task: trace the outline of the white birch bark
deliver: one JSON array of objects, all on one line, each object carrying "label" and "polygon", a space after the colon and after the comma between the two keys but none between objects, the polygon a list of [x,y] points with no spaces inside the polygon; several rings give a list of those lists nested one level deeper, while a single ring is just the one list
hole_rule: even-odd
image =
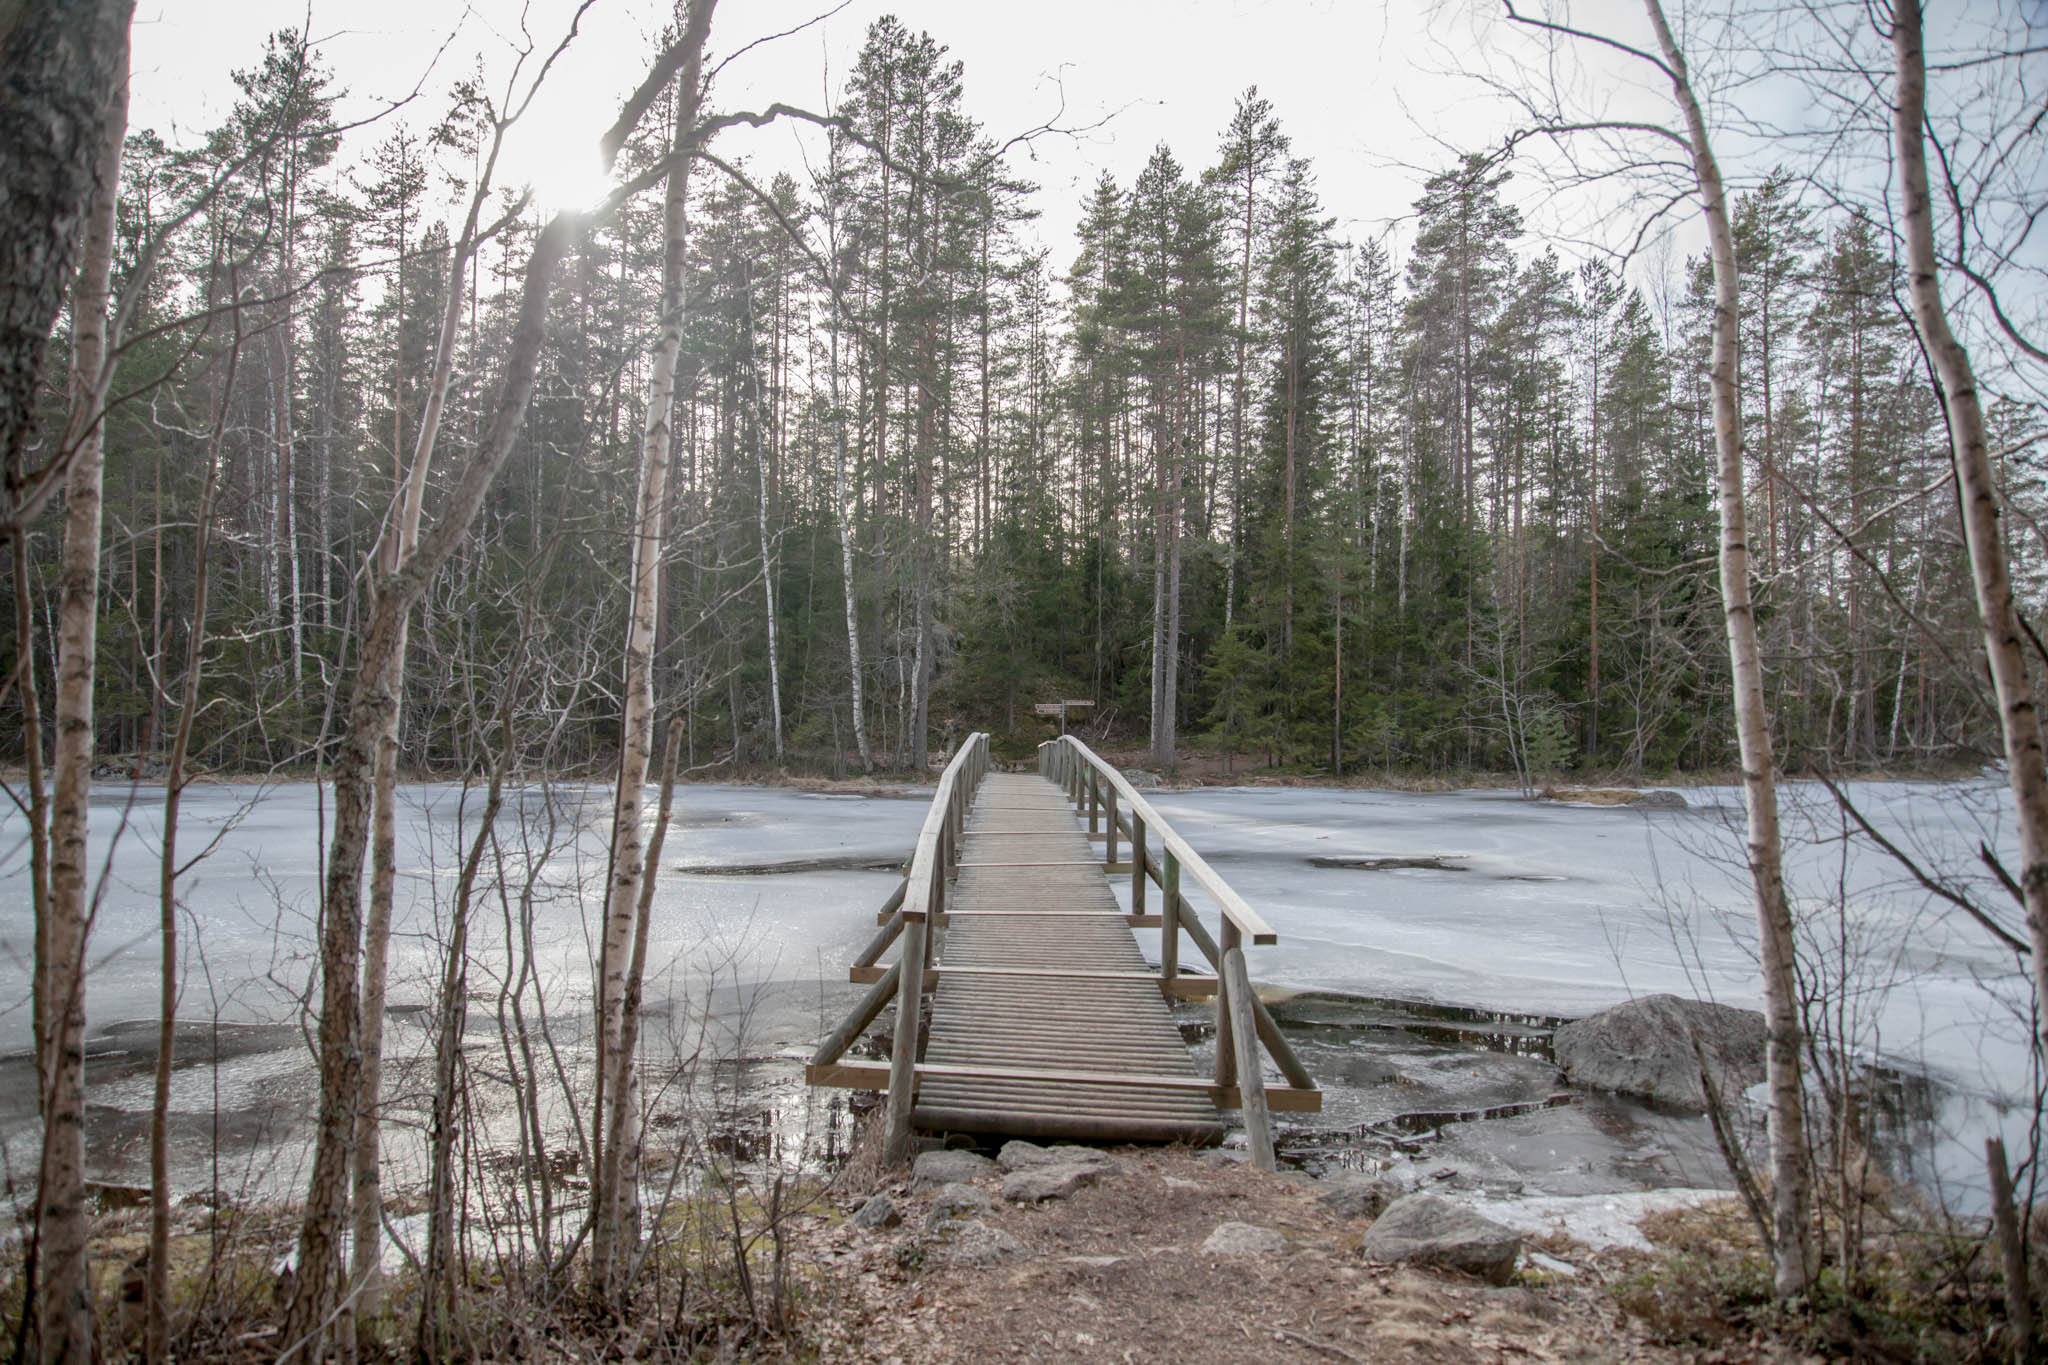
[{"label": "white birch bark", "polygon": [[2000,527],[2000,503],[1981,400],[1968,352],[1952,332],[1941,295],[1924,132],[1927,81],[1920,0],[1894,0],[1892,28],[1897,85],[1893,108],[1909,295],[1916,326],[1932,360],[1944,398],[1964,530],[1990,674],[1994,685],[2020,838],[2020,879],[2029,936],[2039,1039],[2048,1040],[2048,980],[2048,761],[2044,761],[2041,725]]},{"label": "white birch bark", "polygon": [[[638,1237],[638,1093],[630,1039],[644,954],[637,930],[643,885],[652,875],[643,862],[642,807],[653,736],[653,663],[665,539],[666,482],[672,426],[675,374],[683,324],[688,163],[670,172],[664,200],[663,259],[660,330],[650,375],[632,539],[629,618],[624,652],[620,764],[616,789],[608,890],[599,961],[598,1099],[602,1129],[592,1210],[593,1278],[605,1293],[620,1290]],[[691,13],[699,43],[682,70],[675,109],[678,133],[694,124],[699,101],[702,35],[711,5],[705,0]]]},{"label": "white birch bark", "polygon": [[298,1243],[297,1266],[280,1340],[280,1359],[318,1360],[329,1328],[341,1222],[348,1203],[348,1177],[362,1103],[361,1017],[362,877],[371,824],[372,780],[376,747],[395,713],[398,700],[387,685],[405,615],[465,536],[491,484],[515,445],[537,377],[550,286],[561,261],[584,225],[575,215],[557,215],[537,235],[526,270],[500,390],[486,435],[460,471],[440,518],[412,555],[374,592],[363,622],[355,674],[347,683],[345,718],[333,765],[334,823],[322,894],[321,1001],[317,1043],[321,1078],[313,1160]]},{"label": "white birch bark", "polygon": [[834,498],[839,535],[848,646],[851,723],[863,772],[873,772],[874,764],[865,718],[863,664],[855,573],[852,514],[848,491],[846,416],[842,396],[840,346],[844,306],[838,275],[839,246],[838,229],[839,141],[835,138],[830,145],[825,225],[833,273],[830,293],[829,374],[834,430]]},{"label": "white birch bark", "polygon": [[864,772],[873,772],[874,763],[866,727],[863,687],[863,665],[854,566],[853,535],[847,485],[847,457],[845,423],[840,390],[838,303],[836,287],[834,293],[834,320],[830,342],[830,376],[835,432],[835,508],[838,524],[848,647],[851,719],[858,755]]},{"label": "white birch bark", "polygon": [[1156,505],[1154,516],[1153,590],[1150,683],[1150,710],[1148,735],[1152,764],[1163,769],[1171,765],[1170,740],[1166,733],[1164,721],[1166,654],[1167,539],[1167,475],[1163,449],[1155,446],[1154,472]]},{"label": "white birch bark", "polygon": [[[780,688],[775,589],[775,565],[768,525],[769,484],[765,443],[765,410],[758,361],[750,367],[754,410],[755,452],[758,491],[757,524],[765,604],[766,639],[773,754],[778,765],[784,760],[783,719]],[[747,297],[747,314],[750,328],[753,320],[751,285]]]},{"label": "white birch bark", "polygon": [[150,1131],[151,1214],[145,1306],[144,1355],[150,1365],[162,1365],[170,1358],[170,1230],[169,1117],[178,994],[177,880],[179,867],[179,818],[193,728],[199,709],[199,684],[206,641],[206,615],[210,591],[212,526],[224,435],[243,344],[242,313],[231,310],[232,337],[206,447],[206,464],[196,516],[192,601],[174,731],[166,762],[163,831],[159,862],[160,958],[158,1040]]},{"label": "white birch bark", "polygon": [[1709,376],[1717,455],[1717,497],[1720,519],[1720,580],[1731,665],[1734,710],[1747,811],[1747,852],[1755,898],[1768,1037],[1766,1060],[1772,1176],[1776,1292],[1787,1298],[1806,1293],[1814,1272],[1810,1223],[1810,1185],[1800,1065],[1802,1025],[1795,971],[1793,930],[1784,885],[1773,754],[1750,586],[1737,380],[1739,279],[1724,187],[1686,66],[1658,0],[1645,0],[1685,124],[1708,233],[1716,295]]},{"label": "white birch bark", "polygon": [[[393,648],[380,685],[393,701],[376,741],[372,771],[370,908],[364,931],[360,1017],[361,1085],[351,1187],[353,1312],[365,1316],[377,1311],[382,1240],[380,1103],[389,937],[395,898],[395,792],[409,630],[409,607],[396,618]],[[477,249],[480,216],[490,193],[504,128],[497,128],[480,172],[450,264],[432,371],[411,459],[375,552],[375,583],[385,581],[414,555],[419,542],[427,477],[435,452],[453,370],[455,346],[464,307],[467,265]]]},{"label": "white birch bark", "polygon": [[123,52],[96,168],[96,187],[72,299],[70,413],[61,441],[74,452],[66,478],[54,716],[55,742],[50,819],[50,884],[47,925],[39,943],[47,955],[36,966],[43,983],[48,1035],[39,1060],[45,1126],[37,1191],[38,1337],[43,1362],[89,1365],[94,1358],[94,1297],[87,1264],[88,1222],[84,1186],[84,1092],[85,956],[90,897],[87,847],[89,792],[94,746],[94,695],[104,459],[102,414],[108,341],[107,308],[120,161],[127,115],[126,57]]}]

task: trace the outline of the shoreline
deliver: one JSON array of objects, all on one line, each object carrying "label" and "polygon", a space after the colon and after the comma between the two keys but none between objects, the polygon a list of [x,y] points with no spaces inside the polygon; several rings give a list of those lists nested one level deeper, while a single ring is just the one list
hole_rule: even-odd
[{"label": "shoreline", "polygon": [[[1241,767],[1227,773],[1211,755],[1187,755],[1171,774],[1152,768],[1145,750],[1096,750],[1118,770],[1143,772],[1159,780],[1147,789],[1164,791],[1290,789],[1431,794],[1476,791],[1521,791],[1521,780],[1510,771],[1484,770],[1433,774],[1378,770],[1333,776],[1319,771]],[[937,784],[937,766],[924,776],[900,769],[846,777],[784,768],[679,774],[677,788],[727,786],[894,799],[920,798]],[[1730,768],[1654,775],[1606,771],[1548,773],[1532,780],[1535,800],[1575,801],[1571,793],[1629,792],[1642,795],[1663,788],[1683,791],[1741,786],[1741,771]],[[1836,782],[1875,784],[1972,781],[1996,775],[2001,765],[1991,759],[1920,766],[1884,766],[1827,773]],[[201,788],[248,784],[282,787],[310,785],[325,780],[313,771],[295,768],[238,772],[205,771],[188,774],[187,786]],[[132,760],[116,757],[95,765],[94,786],[163,790],[161,771],[132,776]],[[462,771],[405,770],[398,774],[399,785],[460,784]],[[549,775],[547,781],[560,785],[610,785],[612,769],[600,768]],[[0,780],[15,785],[27,779],[22,764],[0,762]],[[1775,776],[1779,783],[1819,782],[1817,772],[1781,770]],[[1029,760],[1000,760],[1016,768]],[[650,777],[646,785],[656,789],[659,778]]]}]

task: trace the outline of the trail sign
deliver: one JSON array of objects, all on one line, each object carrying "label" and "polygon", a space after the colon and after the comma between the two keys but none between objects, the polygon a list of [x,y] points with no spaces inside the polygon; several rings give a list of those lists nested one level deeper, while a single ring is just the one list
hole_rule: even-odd
[{"label": "trail sign", "polygon": [[1094,704],[1093,700],[1065,700],[1061,701],[1034,703],[1034,714],[1048,717],[1056,715],[1060,717],[1062,735],[1066,734],[1067,715],[1070,710],[1088,710],[1093,708]]}]

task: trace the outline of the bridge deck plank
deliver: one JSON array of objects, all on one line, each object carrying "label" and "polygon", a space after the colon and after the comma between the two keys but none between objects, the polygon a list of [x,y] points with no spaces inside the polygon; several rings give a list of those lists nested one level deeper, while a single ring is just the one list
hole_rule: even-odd
[{"label": "bridge deck plank", "polygon": [[[948,893],[948,910],[974,912],[949,921],[938,944],[937,966],[978,971],[942,971],[935,989],[923,1060],[948,1069],[920,1077],[912,1119],[920,1128],[1095,1139],[1219,1141],[1225,1126],[1205,1090],[1093,1081],[1085,1085],[1001,1074],[1053,1064],[1061,1071],[1133,1077],[1198,1076],[1160,988],[1134,975],[1149,969],[1080,822],[1058,786],[1037,775],[988,774],[966,821],[958,877]],[[988,1075],[960,1075],[952,1067],[986,1067]]]}]

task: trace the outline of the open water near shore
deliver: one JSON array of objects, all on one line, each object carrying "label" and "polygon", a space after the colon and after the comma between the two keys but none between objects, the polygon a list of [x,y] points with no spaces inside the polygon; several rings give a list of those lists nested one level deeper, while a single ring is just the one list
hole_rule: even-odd
[{"label": "open water near shore", "polygon": [[[1283,1148],[1307,1167],[1413,1165],[1475,1187],[1571,1195],[1726,1182],[1705,1121],[1562,1085],[1548,1055],[1554,1023],[1658,990],[1755,1006],[1754,936],[1741,860],[1739,793],[1691,788],[1684,810],[1530,803],[1511,793],[1246,787],[1157,792],[1153,803],[1279,931],[1280,944],[1252,952],[1249,966],[1327,1097],[1323,1115],[1292,1117]],[[867,938],[926,812],[924,790],[864,795],[695,784],[679,790],[655,902],[649,963],[651,1140],[660,1166],[720,1154],[775,1165],[830,1165],[852,1131],[846,1096],[808,1092],[801,1060],[854,1000],[843,969]],[[314,1085],[308,1045],[324,810],[317,786],[220,784],[190,789],[179,843],[184,857],[211,848],[180,884],[186,948],[172,1129],[179,1188],[290,1196],[300,1185]],[[1982,1136],[2024,1137],[2029,1058],[2020,965],[1980,928],[1929,899],[1894,862],[1845,834],[1826,792],[1796,783],[1787,793],[1790,873],[1815,961],[1854,987],[1853,1032],[1892,1163],[1961,1208],[1977,1204]],[[581,1104],[610,792],[601,787],[522,790],[500,816],[492,886],[473,911],[466,1048],[482,1142],[512,1141],[522,1067],[549,1078],[540,1119],[566,1154]],[[95,1177],[119,1185],[144,1179],[157,972],[156,884],[161,788],[109,785],[94,790],[93,859],[103,870],[89,977],[89,1161]],[[399,906],[392,951],[387,1087],[395,1190],[417,1175],[426,1109],[428,1015],[454,888],[481,796],[449,784],[418,784],[402,792]],[[1977,853],[2010,845],[2002,781],[1854,784],[1851,798],[1887,836],[2018,924]],[[0,1161],[18,1198],[33,1170],[35,1130],[27,976],[31,944],[20,816],[0,815],[0,940]],[[1197,1049],[1210,1045],[1206,1008],[1179,1011]]]}]

